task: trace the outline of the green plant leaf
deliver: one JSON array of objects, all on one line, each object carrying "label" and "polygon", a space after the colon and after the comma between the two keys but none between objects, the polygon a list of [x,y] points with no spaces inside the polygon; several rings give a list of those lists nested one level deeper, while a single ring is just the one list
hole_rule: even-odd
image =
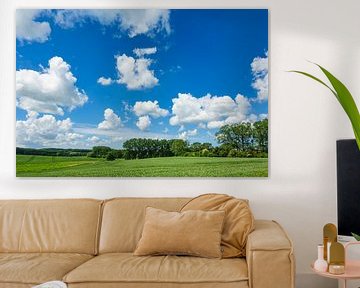
[{"label": "green plant leaf", "polygon": [[360,150],[360,114],[357,107],[355,102],[351,94],[344,84],[324,68],[316,64],[319,67],[329,80],[332,85],[337,93],[338,97],[337,97],[340,103],[350,119],[359,148]]},{"label": "green plant leaf", "polygon": [[354,238],[358,241],[360,241],[360,235],[353,233],[351,233]]},{"label": "green plant leaf", "polygon": [[296,70],[291,70],[287,72],[291,72],[301,74],[306,76],[320,83],[329,89],[334,94],[337,99],[338,97],[338,96],[334,90],[324,82],[318,78],[308,73]]},{"label": "green plant leaf", "polygon": [[347,115],[351,123],[359,150],[360,150],[360,114],[357,107],[353,97],[349,91],[344,84],[328,71],[325,68],[315,63],[314,64],[318,66],[325,75],[330,82],[333,87],[332,88],[324,82],[318,78],[308,73],[300,71],[294,70],[288,72],[292,72],[304,75],[320,83],[329,89],[334,95],[337,99]]}]

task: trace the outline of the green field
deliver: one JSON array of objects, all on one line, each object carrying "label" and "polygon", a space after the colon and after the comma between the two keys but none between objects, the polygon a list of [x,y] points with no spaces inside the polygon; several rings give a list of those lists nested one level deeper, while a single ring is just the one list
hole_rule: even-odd
[{"label": "green field", "polygon": [[168,157],[130,160],[118,159],[114,161],[107,161],[103,159],[84,157],[54,157],[48,156],[16,155],[16,173],[17,177],[268,177],[268,158],[226,158],[204,157]]}]

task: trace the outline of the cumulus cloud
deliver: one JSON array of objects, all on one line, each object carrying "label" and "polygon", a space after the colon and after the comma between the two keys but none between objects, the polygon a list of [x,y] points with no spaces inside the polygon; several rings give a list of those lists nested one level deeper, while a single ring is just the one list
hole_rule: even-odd
[{"label": "cumulus cloud", "polygon": [[58,120],[52,115],[43,115],[42,117],[38,117],[38,113],[34,112],[28,112],[26,120],[16,121],[16,140],[17,146],[24,147],[78,147],[84,136],[73,131],[72,126],[73,125],[70,118],[63,120]]},{"label": "cumulus cloud", "polygon": [[112,109],[108,108],[104,111],[104,121],[98,124],[98,129],[107,130],[112,130],[122,127],[122,123],[121,119]]},{"label": "cumulus cloud", "polygon": [[136,116],[140,116],[149,115],[155,118],[164,117],[168,115],[169,111],[165,109],[160,108],[157,100],[153,101],[142,101],[144,102],[138,101],[136,102],[133,108],[133,110]]},{"label": "cumulus cloud", "polygon": [[[170,24],[170,11],[165,9],[122,9],[118,10],[114,9],[66,9],[64,10],[56,10],[56,12],[47,12],[46,16],[53,18],[55,24],[64,29],[70,29],[77,25],[81,25],[89,21],[97,22],[104,26],[108,26],[113,25],[117,26],[120,31],[125,33],[131,38],[140,35],[144,35],[152,37],[157,33],[164,32],[168,35],[171,31]],[[36,21],[44,10],[24,9],[18,9],[16,15],[16,31],[17,39],[21,41],[34,42],[44,42],[49,39],[51,32],[51,28],[49,22],[45,21]]]},{"label": "cumulus cloud", "polygon": [[38,42],[42,43],[48,40],[51,32],[51,28],[49,23],[45,21],[40,22],[36,20],[43,12],[42,10],[26,9],[18,9],[16,12],[16,38],[21,41],[34,42]]},{"label": "cumulus cloud", "polygon": [[112,84],[113,80],[110,78],[100,77],[97,81],[97,83],[102,84],[100,85],[106,86]]},{"label": "cumulus cloud", "polygon": [[154,71],[149,69],[149,67],[152,63],[151,59],[142,58],[136,59],[130,56],[124,54],[116,56],[116,66],[119,77],[120,78],[116,81],[120,84],[125,84],[128,90],[139,90],[153,87],[158,84],[159,80],[154,76]]},{"label": "cumulus cloud", "polygon": [[201,128],[205,125],[210,129],[218,128],[226,124],[234,124],[245,120],[250,109],[251,105],[248,99],[239,93],[233,100],[230,96],[213,96],[209,94],[203,97],[197,98],[188,93],[188,94],[179,93],[177,98],[172,99],[173,104],[172,109],[173,116],[170,119],[170,124],[174,126],[188,124],[198,124]]},{"label": "cumulus cloud", "polygon": [[90,138],[89,136],[87,140],[92,143],[97,143],[101,141],[101,139],[99,137],[95,136],[91,136]]},{"label": "cumulus cloud", "polygon": [[158,9],[124,9],[120,11],[120,25],[121,29],[128,32],[129,37],[134,37],[141,34],[144,34],[152,36],[155,32],[159,32],[164,31],[168,34],[171,32],[169,20],[170,16],[170,10]]},{"label": "cumulus cloud", "polygon": [[67,9],[63,10],[57,10],[53,15],[55,23],[62,28],[66,29],[73,28],[77,25],[82,24],[89,20],[95,21],[103,25],[109,25],[113,24],[118,21],[119,15],[119,11],[112,9]]},{"label": "cumulus cloud", "polygon": [[88,98],[84,91],[79,89],[76,85],[77,79],[75,78],[70,70],[71,66],[60,57],[55,56],[49,60],[49,67],[39,72],[33,70],[23,69],[16,71],[16,88],[17,106],[27,111],[31,111],[55,114],[64,115],[64,108],[66,108],[70,111],[82,105],[87,102]]},{"label": "cumulus cloud", "polygon": [[157,52],[157,48],[155,47],[151,47],[153,48],[135,48],[133,51],[134,54],[139,57],[139,58],[145,56],[143,55],[148,55],[155,54]]},{"label": "cumulus cloud", "polygon": [[171,32],[169,20],[170,16],[170,10],[154,9],[123,9],[119,10],[109,9],[87,9],[85,10],[61,10],[57,11],[54,17],[55,23],[64,28],[72,28],[77,24],[81,24],[87,21],[87,20],[96,21],[103,25],[117,25],[120,30],[128,34],[128,36],[132,38],[138,35],[143,35],[152,36],[155,34],[163,31],[168,34]]},{"label": "cumulus cloud", "polygon": [[189,137],[197,135],[197,129],[193,129],[193,130],[184,131],[181,133],[179,133],[178,138],[183,140],[187,140]]},{"label": "cumulus cloud", "polygon": [[149,116],[147,115],[145,116],[143,116],[139,117],[137,123],[136,121],[136,125],[140,130],[144,131],[147,130],[150,125],[151,125],[151,121]]},{"label": "cumulus cloud", "polygon": [[251,68],[254,79],[253,80],[252,87],[257,90],[257,100],[260,102],[266,101],[268,98],[268,54],[266,51],[265,57],[258,57],[254,58],[251,64]]}]

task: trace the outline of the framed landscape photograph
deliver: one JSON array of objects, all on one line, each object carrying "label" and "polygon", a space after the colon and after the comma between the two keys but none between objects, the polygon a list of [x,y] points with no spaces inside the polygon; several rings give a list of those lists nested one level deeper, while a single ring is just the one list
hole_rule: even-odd
[{"label": "framed landscape photograph", "polygon": [[78,9],[35,10],[28,9],[17,9],[16,15],[16,177],[268,177],[268,11],[264,9]]}]

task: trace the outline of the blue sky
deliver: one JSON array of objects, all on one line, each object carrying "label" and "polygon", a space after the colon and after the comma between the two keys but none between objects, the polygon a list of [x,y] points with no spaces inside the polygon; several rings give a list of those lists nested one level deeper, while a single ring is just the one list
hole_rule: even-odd
[{"label": "blue sky", "polygon": [[253,122],[268,117],[268,15],[267,10],[17,10],[16,84],[17,110],[17,147],[73,147],[90,148],[96,145],[105,145],[117,148],[126,140],[134,137],[155,138],[179,138],[194,142],[210,142],[216,145],[214,135],[222,125],[248,121]]}]

